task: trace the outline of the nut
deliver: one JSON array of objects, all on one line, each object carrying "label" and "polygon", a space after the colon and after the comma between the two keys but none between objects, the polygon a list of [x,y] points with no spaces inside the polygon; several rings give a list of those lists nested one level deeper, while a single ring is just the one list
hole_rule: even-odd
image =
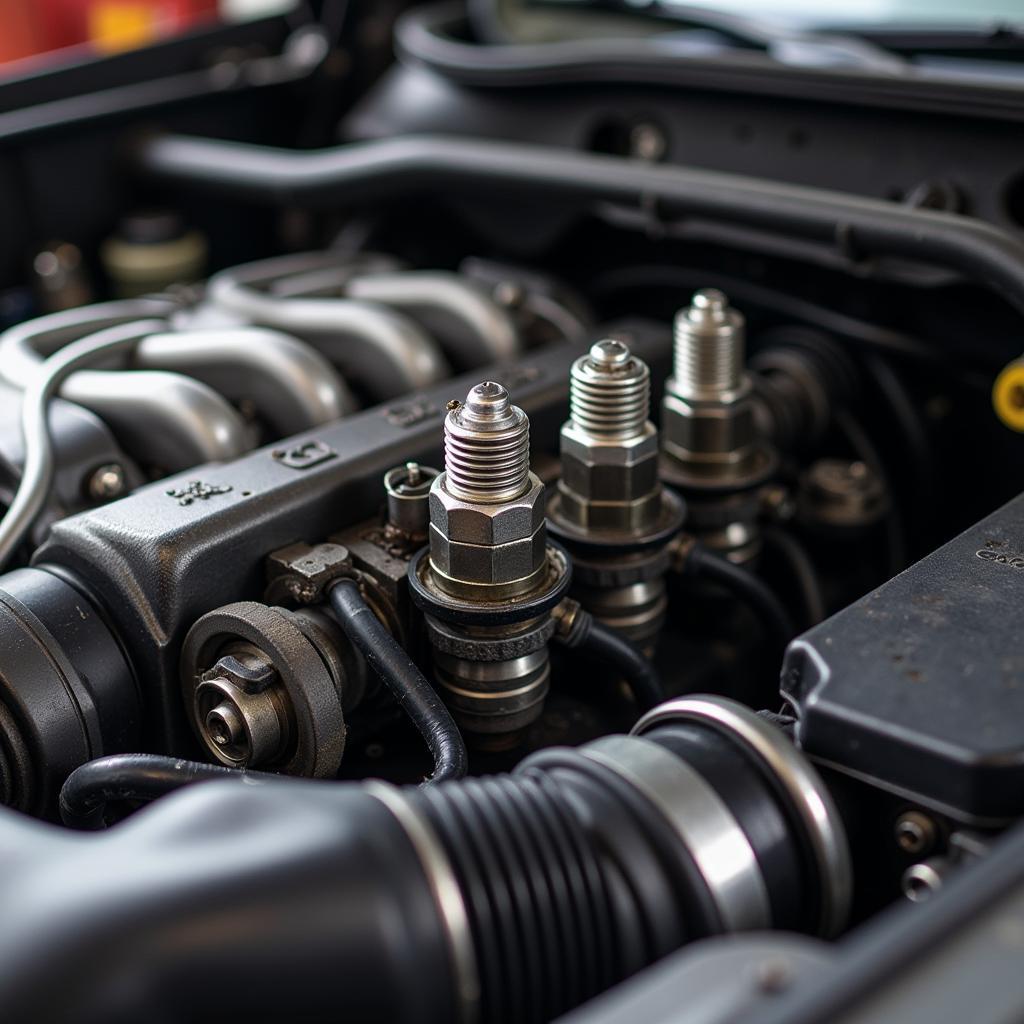
[{"label": "nut", "polygon": [[461,582],[481,584],[508,584],[530,577],[542,567],[546,558],[546,529],[542,523],[534,533],[524,538],[505,544],[469,544],[453,541],[431,525],[431,565],[441,573]]},{"label": "nut", "polygon": [[561,434],[562,477],[559,483],[560,514],[581,529],[641,531],[658,517],[661,506],[658,457],[658,434],[652,424],[647,422],[639,434],[633,438],[609,440],[580,431],[571,423],[564,425]]},{"label": "nut", "polygon": [[561,434],[562,488],[573,493],[580,502],[590,501],[627,503],[648,497],[658,491],[658,435],[652,424],[647,423],[643,432],[635,438],[609,441],[586,434],[567,424]]},{"label": "nut", "polygon": [[444,486],[445,476],[436,479],[430,493],[431,526],[430,531],[431,564],[443,575],[462,582],[478,584],[507,584],[530,577],[542,567],[546,558],[545,489],[538,477],[530,473],[528,491],[519,498],[496,504],[481,504],[468,502],[451,495]]},{"label": "nut", "polygon": [[689,401],[668,392],[662,404],[662,443],[667,452],[687,462],[696,456],[701,459],[728,462],[742,461],[742,454],[750,448],[757,439],[753,404],[746,395],[733,402],[701,402]]},{"label": "nut", "polygon": [[468,502],[451,495],[444,486],[445,475],[435,480],[430,493],[430,518],[433,531],[450,541],[473,545],[502,545],[532,537],[544,523],[545,512],[544,485],[532,472],[529,477],[529,489],[520,497],[503,503],[489,504]]}]

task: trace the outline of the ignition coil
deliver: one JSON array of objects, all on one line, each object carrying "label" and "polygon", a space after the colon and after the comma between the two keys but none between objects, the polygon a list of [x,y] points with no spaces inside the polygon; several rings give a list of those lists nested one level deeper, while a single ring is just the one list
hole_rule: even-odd
[{"label": "ignition coil", "polygon": [[571,578],[567,553],[547,540],[544,485],[530,469],[529,420],[500,383],[485,380],[471,389],[464,403],[451,402],[444,426],[445,470],[431,485],[429,545],[410,562],[409,578],[413,599],[425,614],[437,681],[459,725],[481,745],[496,748],[512,746],[540,715],[549,686],[548,643],[555,629],[550,612],[566,593]]}]

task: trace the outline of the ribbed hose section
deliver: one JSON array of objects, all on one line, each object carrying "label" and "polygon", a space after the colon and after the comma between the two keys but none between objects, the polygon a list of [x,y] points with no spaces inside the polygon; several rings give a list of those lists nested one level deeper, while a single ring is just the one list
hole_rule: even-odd
[{"label": "ribbed hose section", "polygon": [[627,347],[617,340],[604,340],[595,344],[587,355],[575,361],[571,369],[570,388],[570,414],[573,424],[584,433],[603,438],[625,440],[641,435],[649,417],[650,397],[650,372],[643,362],[632,357]]},{"label": "ribbed hose section", "polygon": [[468,502],[496,503],[513,500],[529,490],[530,456],[529,420],[522,410],[512,405],[506,388],[495,382],[488,381],[477,385],[470,391],[464,403],[451,409],[445,421],[445,488],[452,495]]},{"label": "ribbed hose section", "polygon": [[617,930],[599,852],[578,822],[558,781],[542,772],[524,775],[465,780],[412,795],[445,846],[463,890],[476,946],[483,993],[482,1020],[509,1024],[548,1021],[615,983],[621,970],[616,952]]},{"label": "ribbed hose section", "polygon": [[744,323],[741,314],[731,308],[724,294],[714,288],[696,292],[689,307],[677,314],[674,323],[674,357],[672,391],[683,397],[717,397],[737,390],[741,384],[744,367]]}]

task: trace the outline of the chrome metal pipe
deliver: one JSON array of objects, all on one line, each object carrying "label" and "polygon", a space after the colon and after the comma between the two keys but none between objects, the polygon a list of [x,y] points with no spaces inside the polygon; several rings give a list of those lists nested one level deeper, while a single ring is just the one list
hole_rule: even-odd
[{"label": "chrome metal pipe", "polygon": [[132,360],[132,367],[180,372],[201,381],[232,401],[250,400],[279,436],[286,436],[338,419],[356,410],[357,404],[350,390],[328,361],[312,347],[282,332],[260,327],[218,328],[210,327],[171,332],[146,337],[138,346]]},{"label": "chrome metal pipe", "polygon": [[136,372],[94,371],[76,373],[65,382],[60,391],[62,397],[90,409],[108,424],[125,450],[141,464],[156,467],[168,473],[178,472],[207,462],[228,460],[243,454],[254,446],[255,439],[244,419],[222,396],[205,384],[184,375],[153,370]]},{"label": "chrome metal pipe", "polygon": [[410,318],[370,303],[341,298],[282,296],[273,292],[272,281],[282,273],[282,260],[274,260],[240,266],[213,276],[208,283],[208,301],[245,318],[250,323],[284,330],[312,343],[353,382],[362,386],[376,398],[388,399],[442,380],[450,370],[437,344]]},{"label": "chrome metal pipe", "polygon": [[406,270],[408,271],[356,273],[345,285],[345,294],[353,299],[382,304],[405,312],[416,320],[435,337],[447,355],[461,368],[468,369],[514,358],[521,348],[518,329],[510,313],[493,299],[483,287],[452,272],[435,270]]},{"label": "chrome metal pipe", "polygon": [[[223,397],[206,385],[178,374],[153,371],[127,373],[105,370],[73,372],[61,385],[60,396],[91,410],[108,423],[127,453],[144,465],[156,466],[167,472],[176,472],[202,463],[233,458],[252,448],[254,441],[244,420]],[[48,315],[10,328],[0,336],[0,373],[11,383],[24,389],[29,386],[43,360],[72,342],[107,329],[139,323],[137,338],[140,343],[175,311],[179,304],[171,299],[147,298],[100,304]],[[125,347],[101,361],[113,366],[122,365],[130,357]]]}]

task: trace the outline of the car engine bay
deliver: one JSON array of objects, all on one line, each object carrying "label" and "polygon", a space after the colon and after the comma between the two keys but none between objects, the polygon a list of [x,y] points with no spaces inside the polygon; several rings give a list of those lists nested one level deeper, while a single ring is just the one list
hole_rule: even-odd
[{"label": "car engine bay", "polygon": [[[387,2],[318,5],[0,84],[0,832],[0,1019],[6,1022],[354,1021],[572,1024],[1011,1020],[1023,1014],[1024,635],[1013,610],[1024,595],[1024,175],[1017,82],[932,68],[942,51],[977,58],[970,38],[768,31],[727,14],[701,15],[672,51],[629,4]],[[993,44],[1013,67],[1022,35]]]}]

